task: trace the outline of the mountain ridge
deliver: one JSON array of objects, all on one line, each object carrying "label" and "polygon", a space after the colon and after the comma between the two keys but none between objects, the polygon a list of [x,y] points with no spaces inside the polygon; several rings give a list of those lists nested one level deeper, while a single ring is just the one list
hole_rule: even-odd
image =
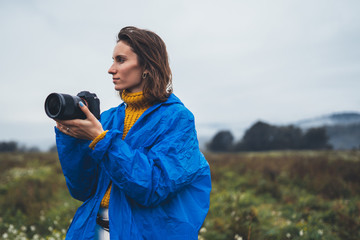
[{"label": "mountain ridge", "polygon": [[293,125],[297,126],[303,129],[306,129],[312,127],[326,126],[343,125],[347,125],[351,124],[360,123],[360,112],[337,112],[329,114],[328,114],[317,117],[300,120],[293,123]]}]

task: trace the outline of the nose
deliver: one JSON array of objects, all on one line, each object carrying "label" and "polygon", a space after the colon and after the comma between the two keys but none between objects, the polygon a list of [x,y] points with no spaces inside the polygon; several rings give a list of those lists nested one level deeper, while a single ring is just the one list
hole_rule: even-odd
[{"label": "nose", "polygon": [[113,75],[114,74],[116,73],[116,69],[114,68],[114,64],[112,64],[108,71],[108,73]]}]

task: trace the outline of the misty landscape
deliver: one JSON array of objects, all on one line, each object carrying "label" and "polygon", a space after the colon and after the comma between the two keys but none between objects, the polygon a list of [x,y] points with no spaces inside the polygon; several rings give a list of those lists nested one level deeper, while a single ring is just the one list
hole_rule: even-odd
[{"label": "misty landscape", "polygon": [[122,103],[108,70],[113,62],[112,56],[118,31],[125,26],[134,26],[154,31],[164,40],[170,61],[174,93],[194,115],[199,146],[210,166],[212,182],[209,211],[198,235],[198,240],[360,240],[360,25],[360,1],[312,0],[236,1],[189,0],[175,1],[156,0],[148,1],[67,1],[28,0],[24,1],[0,1],[0,42],[0,240],[64,240],[76,209],[83,203],[72,198],[68,190],[59,160],[55,143],[54,121],[44,114],[44,101],[49,94],[54,92],[74,95],[84,90],[96,93],[100,100],[101,113]]},{"label": "misty landscape", "polygon": [[[339,239],[357,240],[360,236],[359,200],[360,196],[360,149],[360,113],[339,113],[317,118],[300,121],[294,124],[278,126],[259,121],[246,130],[244,136],[236,142],[230,130],[220,130],[207,142],[204,154],[210,165],[212,179],[211,206],[207,217],[199,233],[199,239],[219,240],[224,239]],[[81,202],[72,199],[68,192],[58,159],[55,145],[46,152],[41,152],[36,147],[32,148],[21,147],[15,142],[0,142],[0,236],[4,239],[64,239],[68,227],[72,217]]]}]

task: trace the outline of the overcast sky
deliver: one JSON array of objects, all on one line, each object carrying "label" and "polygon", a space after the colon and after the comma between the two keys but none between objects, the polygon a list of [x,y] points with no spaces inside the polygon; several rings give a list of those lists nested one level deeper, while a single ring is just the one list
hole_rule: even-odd
[{"label": "overcast sky", "polygon": [[201,1],[170,1],[166,0],[146,1],[85,0],[77,1],[22,0],[12,1],[0,0],[0,82],[0,141],[15,140],[31,145],[47,146],[54,143],[53,121],[44,114],[44,100],[50,92],[60,92],[75,95],[82,90],[88,90],[97,94],[101,101],[102,111],[121,103],[114,90],[112,80],[107,71],[112,62],[111,57],[117,34],[121,28],[130,25],[151,30],[160,35],[167,45],[173,76],[175,93],[195,115],[199,135],[208,136],[220,129],[231,129],[236,136],[256,121],[261,120],[271,123],[285,124],[334,112],[360,111],[360,1],[335,0],[301,0],[247,1],[243,0]]}]

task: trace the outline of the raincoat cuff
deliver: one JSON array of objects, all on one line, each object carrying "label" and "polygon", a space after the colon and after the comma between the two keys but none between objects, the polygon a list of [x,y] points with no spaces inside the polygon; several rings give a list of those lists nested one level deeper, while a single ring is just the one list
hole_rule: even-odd
[{"label": "raincoat cuff", "polygon": [[102,140],[105,136],[108,131],[107,129],[106,131],[105,131],[100,134],[90,143],[89,148],[91,148],[93,151],[98,142]]}]

